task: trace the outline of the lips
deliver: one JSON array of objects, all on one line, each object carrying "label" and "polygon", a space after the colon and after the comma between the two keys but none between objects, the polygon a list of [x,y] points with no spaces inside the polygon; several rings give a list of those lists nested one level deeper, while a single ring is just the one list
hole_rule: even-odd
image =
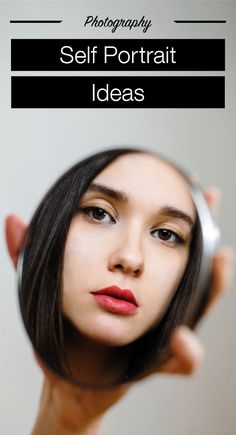
[{"label": "lips", "polygon": [[91,292],[98,304],[109,311],[116,313],[123,314],[130,314],[135,312],[138,308],[138,304],[133,294],[130,290],[126,289],[123,290],[116,286],[111,286],[97,291]]}]

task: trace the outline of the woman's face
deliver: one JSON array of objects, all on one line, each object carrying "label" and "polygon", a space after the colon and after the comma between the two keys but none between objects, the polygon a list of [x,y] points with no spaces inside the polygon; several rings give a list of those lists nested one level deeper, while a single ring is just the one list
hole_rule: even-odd
[{"label": "woman's face", "polygon": [[82,198],[71,223],[65,247],[63,275],[63,313],[80,333],[82,337],[107,346],[120,346],[129,344],[149,330],[159,319],[178,286],[188,261],[191,238],[196,212],[187,183],[175,168],[155,156],[142,153],[137,153],[120,156],[98,174]]}]

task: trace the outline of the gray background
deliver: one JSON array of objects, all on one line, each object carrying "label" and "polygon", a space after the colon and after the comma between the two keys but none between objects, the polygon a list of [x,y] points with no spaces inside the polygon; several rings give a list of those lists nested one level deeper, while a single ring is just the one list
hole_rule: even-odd
[{"label": "gray background", "polygon": [[[147,146],[171,156],[191,171],[198,174],[204,186],[218,185],[223,192],[220,219],[224,244],[236,245],[235,206],[235,142],[236,24],[236,4],[232,2],[157,2],[125,2],[119,1],[97,2],[25,2],[0,2],[0,145],[1,149],[0,168],[1,227],[0,266],[1,295],[0,314],[0,345],[1,349],[0,368],[0,432],[5,435],[24,435],[29,434],[36,416],[42,380],[42,375],[33,357],[31,347],[22,325],[17,300],[15,275],[6,252],[3,227],[5,214],[17,212],[26,220],[30,218],[36,205],[49,186],[61,172],[88,153],[115,145],[130,145]],[[121,110],[11,110],[10,105],[10,37],[21,38],[140,38],[226,38],[226,109],[218,110]],[[200,326],[198,334],[207,350],[205,362],[198,373],[192,378],[157,376],[135,386],[126,398],[113,408],[106,419],[103,435],[157,434],[166,435],[234,435],[236,431],[235,411],[236,395],[235,292],[231,291],[219,302],[210,315]],[[100,16],[141,18],[144,13],[154,24],[145,35],[139,30],[120,30],[113,35],[109,29],[83,29],[82,24],[86,16],[91,14]],[[63,25],[14,25],[9,23],[9,19],[63,19]],[[227,19],[227,24],[176,25],[173,19]]]}]

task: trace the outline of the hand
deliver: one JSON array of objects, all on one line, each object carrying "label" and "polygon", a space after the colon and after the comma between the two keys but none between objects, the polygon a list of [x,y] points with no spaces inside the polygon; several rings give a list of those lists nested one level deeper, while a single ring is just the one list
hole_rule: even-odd
[{"label": "hand", "polygon": [[[173,356],[165,363],[160,367],[151,371],[149,374],[161,373],[166,374],[191,375],[197,371],[204,357],[205,352],[203,347],[196,335],[191,329],[185,326],[180,326],[175,330],[170,343],[170,350]],[[227,247],[222,247],[217,251],[213,260],[212,275],[212,290],[210,299],[203,313],[202,318],[206,316],[215,303],[225,292],[228,289],[231,278],[232,260],[233,253],[231,249]],[[214,215],[217,214],[219,206],[219,191],[215,187],[205,192],[205,197]]]},{"label": "hand", "polygon": [[[58,413],[54,416],[55,426],[55,435],[57,432],[58,422],[66,427],[78,425],[79,428],[85,428],[85,431],[80,433],[96,433],[100,422],[101,416],[126,393],[132,384],[124,385],[103,390],[92,390],[75,387],[61,379],[51,372],[37,356],[37,359],[45,375],[45,379],[42,397],[40,412],[32,435],[47,433],[48,427],[43,431],[41,428],[47,426],[49,411],[51,402],[58,404],[52,409]],[[192,375],[197,369],[203,359],[204,351],[202,346],[195,334],[187,327],[181,326],[175,330],[170,343],[170,349],[172,356],[168,361],[156,370],[147,374],[161,373],[170,374]],[[229,249],[221,248],[216,254],[213,263],[213,285],[211,298],[205,310],[204,315],[209,312],[210,309],[228,286],[230,271],[231,259],[232,255]],[[12,215],[6,219],[6,235],[8,250],[14,266],[16,267],[18,256],[26,234],[27,226],[19,217]],[[215,190],[209,190],[206,194],[207,201],[213,210],[216,210],[218,206],[218,196]],[[92,424],[93,432],[86,432],[86,427]],[[50,434],[54,434],[52,427],[50,425]]]},{"label": "hand", "polygon": [[[181,326],[174,331],[170,345],[170,349],[172,356],[168,361],[156,370],[150,373],[182,374],[189,375],[194,373],[198,368],[204,356],[204,350],[196,335],[191,329],[185,326]],[[229,285],[231,268],[232,252],[229,248],[220,248],[216,254],[213,261],[213,266],[212,273],[213,279],[211,297],[205,310],[202,317],[208,313],[220,296],[225,292]],[[16,267],[18,255],[20,250],[27,230],[27,226],[19,217],[12,215],[7,218],[6,223],[6,236],[9,253],[15,267]],[[219,193],[217,189],[213,188],[208,190],[205,194],[208,203],[213,213],[217,213],[219,206]]]},{"label": "hand", "polygon": [[[94,390],[75,386],[58,377],[50,370],[35,352],[36,359],[44,374],[44,382],[41,400],[40,409],[33,431],[31,435],[42,435],[50,433],[50,435],[57,435],[60,427],[60,434],[75,433],[96,435],[98,433],[102,417],[106,411],[122,397],[129,390],[129,385],[122,385],[117,387],[98,390]],[[28,227],[21,218],[16,215],[9,215],[6,220],[6,240],[9,254],[15,268],[16,268],[19,254],[25,238]]]}]

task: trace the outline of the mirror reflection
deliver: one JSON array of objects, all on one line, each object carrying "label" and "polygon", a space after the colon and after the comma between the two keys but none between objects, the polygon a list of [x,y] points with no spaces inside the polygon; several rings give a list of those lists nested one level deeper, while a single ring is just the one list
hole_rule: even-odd
[{"label": "mirror reflection", "polygon": [[176,326],[183,323],[194,327],[207,300],[207,283],[201,283],[204,298],[200,294],[199,283],[204,252],[204,233],[198,207],[187,179],[174,165],[156,154],[138,149],[113,149],[94,154],[74,166],[59,179],[45,196],[32,218],[18,267],[20,307],[26,329],[36,351],[46,364],[58,374],[70,380],[84,385],[101,387],[137,379],[155,365],[160,364],[168,357],[168,342]]}]

